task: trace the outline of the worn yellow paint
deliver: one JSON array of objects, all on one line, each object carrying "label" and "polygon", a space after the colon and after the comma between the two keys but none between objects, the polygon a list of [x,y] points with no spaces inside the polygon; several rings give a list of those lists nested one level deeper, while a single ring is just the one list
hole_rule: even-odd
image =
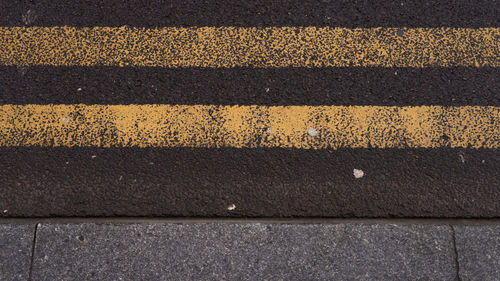
[{"label": "worn yellow paint", "polygon": [[404,28],[401,36],[397,35],[399,28],[357,28],[307,27],[193,27],[189,28],[171,27],[150,29],[129,27],[94,27],[88,28],[66,27],[0,27],[0,65],[14,65],[93,66],[97,65],[116,66],[199,67],[348,67],[353,66],[408,67],[449,66],[490,67],[500,67],[500,28]]},{"label": "worn yellow paint", "polygon": [[[399,107],[371,106],[228,106],[206,105],[1,105],[0,110],[0,146],[44,146],[141,147],[202,147],[215,148],[226,147],[245,148],[270,147],[312,149],[331,148],[430,148],[447,147],[460,148],[500,148],[500,108],[489,106],[467,106],[455,107],[433,106]],[[318,135],[312,136],[307,133],[313,127]]]}]

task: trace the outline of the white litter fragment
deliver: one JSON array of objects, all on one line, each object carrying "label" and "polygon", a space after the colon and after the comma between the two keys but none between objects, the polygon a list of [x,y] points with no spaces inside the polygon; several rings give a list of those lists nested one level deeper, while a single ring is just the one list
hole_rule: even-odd
[{"label": "white litter fragment", "polygon": [[237,207],[233,204],[230,205],[226,208],[230,211],[237,209],[235,208]]},{"label": "white litter fragment", "polygon": [[29,9],[26,13],[21,16],[22,20],[22,22],[26,25],[31,25],[36,20],[37,16],[34,11],[34,10]]},{"label": "white litter fragment", "polygon": [[353,174],[355,178],[362,178],[364,176],[364,172],[361,170],[357,169],[353,169]]},{"label": "white litter fragment", "polygon": [[317,133],[318,133],[316,129],[312,128],[311,127],[308,131],[308,134],[313,137],[317,135]]}]

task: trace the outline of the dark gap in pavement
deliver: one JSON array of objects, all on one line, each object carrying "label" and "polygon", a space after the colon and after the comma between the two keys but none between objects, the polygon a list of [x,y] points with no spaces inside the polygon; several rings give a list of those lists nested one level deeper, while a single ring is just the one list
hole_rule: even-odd
[{"label": "dark gap in pavement", "polygon": [[32,273],[34,261],[35,255],[36,242],[37,236],[37,232],[39,224],[40,223],[36,223],[35,226],[33,238],[31,253],[30,264],[28,277],[28,281],[31,281],[32,279]]}]

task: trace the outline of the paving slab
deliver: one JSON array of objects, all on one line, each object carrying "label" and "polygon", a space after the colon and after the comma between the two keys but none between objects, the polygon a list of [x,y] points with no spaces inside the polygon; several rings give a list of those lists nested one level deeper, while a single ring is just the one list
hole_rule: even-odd
[{"label": "paving slab", "polygon": [[447,226],[371,224],[314,224],[208,223],[177,224],[173,223],[147,224],[42,224],[38,229],[32,280],[335,280],[455,280],[456,272],[451,228]]},{"label": "paving slab", "polygon": [[455,226],[456,245],[458,256],[460,279],[461,281],[472,280],[490,281],[500,280],[500,226]]},{"label": "paving slab", "polygon": [[13,280],[28,280],[31,259],[33,238],[34,234],[35,226],[26,224],[21,225],[15,224],[0,224],[0,280],[4,281]]}]

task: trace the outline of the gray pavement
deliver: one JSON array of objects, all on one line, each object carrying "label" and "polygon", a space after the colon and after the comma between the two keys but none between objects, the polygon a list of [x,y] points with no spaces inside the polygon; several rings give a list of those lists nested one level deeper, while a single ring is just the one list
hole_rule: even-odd
[{"label": "gray pavement", "polygon": [[[490,224],[476,225],[435,223],[391,222],[372,222],[308,223],[202,222],[110,222],[87,223],[81,222],[59,223],[0,224],[0,280],[37,280],[463,280],[500,280],[500,225]],[[33,258],[32,251],[36,225],[36,241]]]},{"label": "gray pavement", "polygon": [[500,226],[455,226],[456,238],[456,243],[459,260],[461,281],[475,280],[482,281],[489,281],[500,280]]},{"label": "gray pavement", "polygon": [[33,244],[35,225],[0,224],[0,280],[27,280],[29,275]]}]

